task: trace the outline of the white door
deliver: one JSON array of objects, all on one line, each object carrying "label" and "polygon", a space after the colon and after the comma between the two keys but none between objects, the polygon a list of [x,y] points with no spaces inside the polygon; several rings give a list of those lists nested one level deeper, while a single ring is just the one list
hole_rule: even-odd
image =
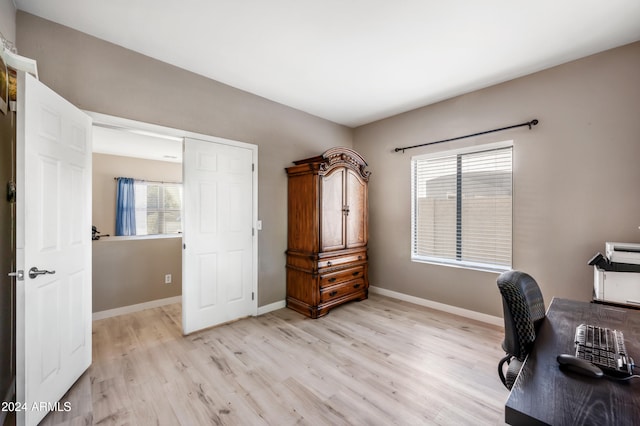
[{"label": "white door", "polygon": [[257,243],[254,227],[254,162],[255,150],[251,148],[185,138],[183,162],[184,215],[183,232],[183,333],[188,334],[195,331],[240,318],[256,314],[257,301],[255,300]]},{"label": "white door", "polygon": [[24,405],[25,410],[17,412],[18,424],[34,425],[39,422],[89,366],[91,360],[91,119],[85,114],[28,74],[20,73],[18,82],[17,143],[17,195],[16,240],[18,269],[24,271],[24,278],[17,281],[16,308],[16,383],[17,401]]}]

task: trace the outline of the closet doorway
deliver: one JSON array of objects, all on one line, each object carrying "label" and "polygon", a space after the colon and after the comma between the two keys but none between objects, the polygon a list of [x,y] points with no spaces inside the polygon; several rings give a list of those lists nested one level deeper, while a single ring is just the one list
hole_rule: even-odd
[{"label": "closet doorway", "polygon": [[[151,148],[157,148],[154,157],[170,159],[181,164],[183,208],[180,218],[182,222],[182,234],[172,237],[179,240],[181,252],[182,279],[181,294],[183,335],[257,313],[257,233],[255,229],[257,221],[257,149],[255,145],[88,112],[94,121],[94,141],[106,129],[130,141],[124,144],[131,151],[133,136],[157,140],[156,147],[137,148],[150,154]],[[107,243],[134,246],[147,240],[161,237],[148,235],[143,237],[113,237],[110,231],[98,230],[111,235],[94,242],[94,266],[98,260],[96,256]],[[151,293],[149,302],[133,306],[121,306],[111,312],[130,312],[138,307],[150,306],[168,299],[155,300]],[[167,280],[174,281],[160,270],[160,276],[155,279],[159,288],[164,287]],[[110,175],[114,200],[116,183]],[[94,218],[106,212],[94,211]],[[184,153],[184,158],[172,158]],[[144,178],[136,175],[127,177]],[[94,272],[94,282],[98,280]]]}]

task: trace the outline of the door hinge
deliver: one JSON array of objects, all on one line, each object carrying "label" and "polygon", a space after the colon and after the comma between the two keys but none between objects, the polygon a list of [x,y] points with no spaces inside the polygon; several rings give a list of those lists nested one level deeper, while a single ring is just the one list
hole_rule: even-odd
[{"label": "door hinge", "polygon": [[252,293],[252,299],[250,300],[254,300],[255,293],[253,291]]},{"label": "door hinge", "polygon": [[252,228],[252,236],[255,236],[255,228]]},{"label": "door hinge", "polygon": [[256,171],[255,170],[255,163],[252,163],[252,172]]},{"label": "door hinge", "polygon": [[186,249],[186,244],[183,244],[183,249]]}]

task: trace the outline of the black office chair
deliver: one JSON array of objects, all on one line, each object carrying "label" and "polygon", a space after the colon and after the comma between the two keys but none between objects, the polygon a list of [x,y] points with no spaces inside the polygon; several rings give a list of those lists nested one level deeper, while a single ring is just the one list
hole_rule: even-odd
[{"label": "black office chair", "polygon": [[[500,360],[498,367],[498,372],[501,380],[507,389],[511,389],[526,357],[535,341],[537,331],[545,315],[544,300],[537,282],[529,274],[518,271],[508,271],[501,274],[496,281],[502,296],[505,328],[505,337],[502,346],[506,353],[505,357]],[[505,376],[504,369],[504,363],[509,364]]]}]

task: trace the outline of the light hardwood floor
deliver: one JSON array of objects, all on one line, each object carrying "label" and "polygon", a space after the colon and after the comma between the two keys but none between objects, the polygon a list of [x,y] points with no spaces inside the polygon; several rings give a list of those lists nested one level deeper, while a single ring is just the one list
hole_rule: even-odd
[{"label": "light hardwood floor", "polygon": [[180,305],[172,305],[93,322],[93,364],[62,400],[71,403],[71,412],[51,412],[41,424],[152,425],[202,425],[219,424],[242,425],[344,425],[419,425],[423,424],[468,425],[504,424],[504,406],[508,393],[497,378],[496,365],[503,353],[499,345],[504,334],[501,328],[374,294],[368,300],[350,303],[333,310],[324,318],[312,320],[286,308],[253,318],[249,318],[182,337]]}]

